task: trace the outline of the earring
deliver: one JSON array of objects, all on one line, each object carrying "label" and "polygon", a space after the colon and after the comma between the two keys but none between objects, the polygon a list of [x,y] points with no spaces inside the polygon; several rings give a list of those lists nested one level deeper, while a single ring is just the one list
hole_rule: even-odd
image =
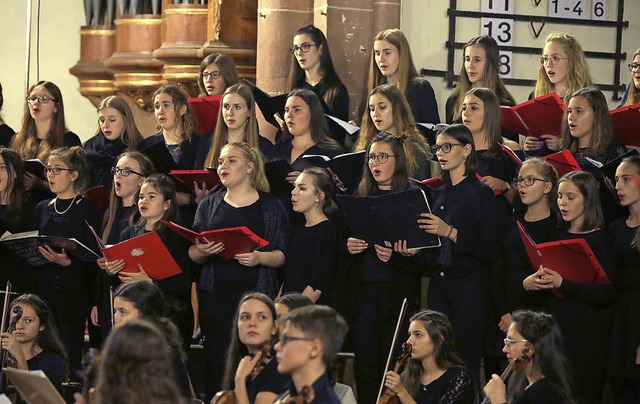
[{"label": "earring", "polygon": [[466,160],[467,160],[468,156],[467,155],[463,155],[463,159]]}]

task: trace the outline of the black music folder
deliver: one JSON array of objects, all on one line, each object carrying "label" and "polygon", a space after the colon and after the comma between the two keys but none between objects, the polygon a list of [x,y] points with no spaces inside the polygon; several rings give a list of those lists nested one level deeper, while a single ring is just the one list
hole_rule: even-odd
[{"label": "black music folder", "polygon": [[2,244],[15,253],[32,266],[38,266],[50,263],[40,252],[38,247],[46,245],[50,246],[53,250],[59,253],[64,248],[68,255],[87,262],[95,262],[100,256],[93,250],[74,238],[68,238],[56,236],[39,235],[37,230],[20,233],[13,233],[5,232],[0,238],[0,244]]},{"label": "black music folder", "polygon": [[363,170],[365,166],[366,150],[361,151],[341,154],[332,158],[322,155],[306,155],[299,157],[304,161],[313,166],[321,167],[330,169],[333,174],[335,174],[346,189],[346,194],[352,194],[357,188],[362,178]]},{"label": "black music folder", "polygon": [[273,195],[278,196],[290,194],[294,187],[286,181],[287,173],[295,171],[287,160],[282,159],[265,163],[265,174],[270,185],[270,193]]},{"label": "black music folder", "polygon": [[365,240],[372,247],[376,244],[392,248],[395,241],[406,240],[408,248],[415,248],[419,249],[439,247],[441,242],[438,236],[426,232],[418,227],[417,221],[421,213],[432,213],[425,192],[417,187],[406,191],[371,197],[357,196],[337,195],[337,199],[340,209],[351,228],[353,237]]},{"label": "black music folder", "polygon": [[272,125],[277,128],[281,128],[274,116],[277,113],[282,119],[284,116],[284,109],[288,93],[273,96],[267,93],[245,78],[243,83],[250,87],[256,103],[260,109],[265,119]]}]

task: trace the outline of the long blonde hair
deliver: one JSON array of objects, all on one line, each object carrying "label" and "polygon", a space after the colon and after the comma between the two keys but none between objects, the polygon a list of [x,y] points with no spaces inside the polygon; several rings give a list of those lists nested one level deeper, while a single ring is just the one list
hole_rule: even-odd
[{"label": "long blonde hair", "polygon": [[102,100],[102,101],[97,109],[97,113],[106,108],[113,108],[121,115],[125,123],[123,132],[121,135],[123,143],[126,144],[129,150],[136,150],[139,143],[144,139],[136,126],[131,109],[125,99],[119,96],[110,96]]},{"label": "long blonde hair", "polygon": [[[388,42],[395,46],[399,52],[399,62],[398,66],[399,80],[397,87],[405,94],[409,81],[418,76],[412,57],[411,50],[407,39],[403,32],[398,29],[388,29],[380,32],[373,38],[373,42],[383,40]],[[368,91],[372,91],[377,86],[387,82],[386,77],[380,71],[375,61],[375,55],[372,49],[369,70],[368,86],[367,84]]]},{"label": "long blonde hair", "polygon": [[[228,94],[238,94],[243,98],[249,111],[248,121],[244,129],[244,135],[243,139],[250,147],[258,149],[259,145],[259,133],[255,110],[255,103],[253,95],[248,86],[241,84],[236,84],[226,89],[222,97],[222,102]],[[223,114],[223,105],[221,105],[219,111],[216,125],[213,136],[211,147],[205,159],[205,167],[213,167],[217,166],[218,158],[223,147],[228,141],[228,135],[229,131],[228,127],[224,121]]]},{"label": "long blonde hair", "polygon": [[[633,79],[631,79],[629,86],[629,90],[627,98],[625,105],[632,105],[640,102],[640,89],[635,86]],[[640,49],[638,49],[634,54],[632,60],[635,59],[636,56],[640,54]]]},{"label": "long blonde hair", "polygon": [[67,131],[65,120],[64,105],[62,95],[58,86],[51,82],[47,81],[39,81],[30,87],[28,94],[30,95],[35,88],[41,85],[54,97],[51,101],[55,104],[56,112],[54,112],[49,132],[47,137],[38,143],[35,120],[31,116],[28,103],[25,99],[22,123],[20,131],[15,137],[12,147],[23,159],[38,158],[45,163],[52,149],[64,146],[64,136]]},{"label": "long blonde hair", "polygon": [[[593,82],[583,50],[576,38],[569,34],[563,33],[550,33],[545,40],[545,45],[550,42],[557,42],[562,46],[568,58],[569,68],[567,72],[567,88],[565,94],[558,94],[567,103],[570,95],[583,88],[593,86]],[[555,91],[555,87],[550,81],[546,73],[544,65],[540,64],[538,71],[538,77],[533,96],[537,97]]]}]

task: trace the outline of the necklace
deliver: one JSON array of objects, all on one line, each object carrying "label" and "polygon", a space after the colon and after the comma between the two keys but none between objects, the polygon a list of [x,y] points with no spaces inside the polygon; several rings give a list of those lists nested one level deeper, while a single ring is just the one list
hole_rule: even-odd
[{"label": "necklace", "polygon": [[64,215],[73,205],[78,195],[76,194],[67,208],[63,211],[62,212],[58,211],[57,206],[57,196],[54,200],[54,202],[53,204],[55,212],[59,215]]}]

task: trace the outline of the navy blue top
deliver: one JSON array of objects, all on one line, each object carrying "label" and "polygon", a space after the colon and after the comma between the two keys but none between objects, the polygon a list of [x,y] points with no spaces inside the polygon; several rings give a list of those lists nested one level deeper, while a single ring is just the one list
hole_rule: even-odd
[{"label": "navy blue top", "polygon": [[277,369],[278,363],[274,356],[264,367],[253,381],[249,378],[246,383],[247,392],[251,403],[255,402],[258,393],[263,392],[270,392],[278,395],[286,387],[287,383],[291,381],[290,375],[280,374]]},{"label": "navy blue top", "polygon": [[441,376],[427,385],[421,385],[415,398],[416,403],[421,404],[473,404],[475,398],[473,382],[469,371],[463,368],[450,368]]},{"label": "navy blue top", "polygon": [[513,404],[538,404],[542,403],[547,404],[563,404],[567,402],[555,386],[548,382],[546,378],[542,378],[531,385],[515,398]]}]

